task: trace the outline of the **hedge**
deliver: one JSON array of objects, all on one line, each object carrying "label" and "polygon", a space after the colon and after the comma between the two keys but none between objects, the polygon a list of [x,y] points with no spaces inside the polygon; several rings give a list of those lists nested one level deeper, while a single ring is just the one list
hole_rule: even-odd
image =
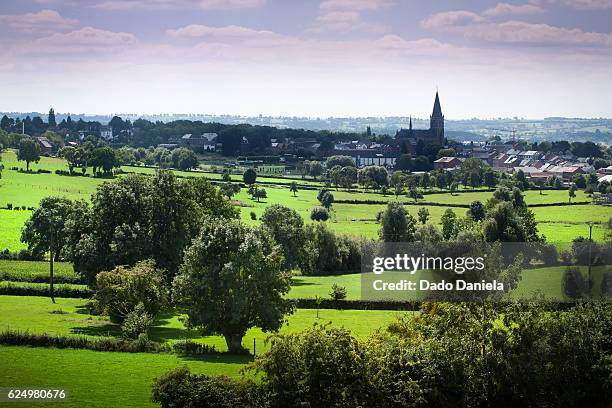
[{"label": "hedge", "polygon": [[181,342],[170,344],[163,344],[149,340],[146,335],[142,335],[136,340],[128,340],[117,338],[112,338],[94,339],[81,336],[62,336],[47,334],[48,333],[37,334],[8,329],[4,331],[0,332],[0,344],[9,346],[14,345],[23,346],[64,348],[85,349],[96,351],[115,352],[126,352],[130,353],[141,352],[174,352],[184,355],[200,355],[219,354],[215,347],[188,341]]},{"label": "hedge", "polygon": [[[0,275],[0,281],[24,282],[33,283],[50,283],[50,276],[46,275],[18,275],[7,272],[2,272]],[[54,277],[54,283],[59,284],[85,284],[82,278],[77,276],[65,276],[59,275]]]},{"label": "hedge", "polygon": [[[0,295],[29,296],[41,296],[46,297],[50,296],[49,289],[48,287],[43,287],[23,285],[15,285],[10,282],[5,285],[0,285]],[[94,293],[92,290],[85,287],[81,288],[75,287],[70,287],[58,285],[59,286],[54,287],[54,296],[62,298],[90,298]]]}]

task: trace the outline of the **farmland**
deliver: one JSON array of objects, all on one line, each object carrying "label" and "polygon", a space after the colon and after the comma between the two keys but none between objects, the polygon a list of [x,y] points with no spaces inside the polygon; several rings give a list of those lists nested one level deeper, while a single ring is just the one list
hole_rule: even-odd
[{"label": "farmland", "polygon": [[[151,381],[167,371],[181,365],[188,365],[194,372],[238,376],[252,357],[226,354],[226,342],[222,336],[205,334],[186,327],[181,311],[167,310],[158,316],[149,332],[149,339],[162,344],[171,344],[187,340],[210,346],[223,353],[199,357],[187,357],[172,353],[127,353],[17,346],[0,346],[0,356],[5,374],[0,377],[0,387],[15,386],[66,387],[70,396],[66,406],[155,406],[149,401]],[[17,162],[13,150],[3,154],[4,170],[0,185],[0,248],[16,252],[27,247],[20,240],[22,227],[42,198],[52,194],[89,201],[97,186],[107,180],[101,178],[57,175],[54,170],[69,170],[66,161],[45,157],[38,163],[32,164],[33,174],[11,169],[25,167],[23,162]],[[486,202],[492,195],[491,191],[461,189],[455,193],[424,190],[424,197],[416,203],[404,195],[398,197],[357,187],[350,191],[332,188],[335,199],[327,225],[336,233],[373,238],[378,238],[380,225],[376,220],[378,213],[386,208],[386,202],[399,201],[414,218],[421,207],[429,211],[429,223],[439,226],[443,213],[450,208],[461,217],[467,212],[465,206],[476,200]],[[0,299],[0,328],[32,333],[95,339],[115,339],[121,335],[120,326],[97,314],[89,299],[59,298],[53,304],[48,297],[2,295]],[[567,206],[567,190],[525,191],[527,204],[558,204],[532,208],[540,233],[562,250],[569,249],[573,238],[589,235],[587,223],[593,223],[593,238],[601,243],[609,231],[607,224],[612,212],[609,208],[592,204]],[[258,201],[250,196],[245,187],[231,198],[239,208],[241,221],[249,225],[258,225],[266,208],[275,203],[292,208],[309,224],[311,208],[320,205],[316,195],[324,183],[295,176],[274,177],[282,172],[280,166],[268,166],[263,172],[269,177],[257,177],[267,194]],[[300,332],[316,323],[348,328],[358,337],[363,338],[393,321],[401,312],[377,310],[299,309],[287,318],[280,330],[281,334]],[[348,300],[361,300],[362,274],[343,274],[327,276],[294,276],[288,299],[329,299],[333,284],[346,288]],[[523,272],[518,288],[507,295],[511,299],[531,299],[534,295],[556,300],[568,300],[563,289],[563,266],[544,267],[533,265]],[[47,290],[48,262],[0,260],[0,288],[11,285]],[[242,344],[252,354],[254,341],[258,354],[269,349],[266,339],[270,336],[257,327],[246,331]],[[55,263],[55,276],[72,282],[59,284],[55,288],[85,289],[69,263]],[[205,164],[206,171],[174,172],[180,177],[205,177],[219,183],[223,175]],[[155,174],[156,168],[124,165],[117,177],[124,177],[126,173]],[[594,293],[600,293],[603,269],[593,268]],[[582,190],[572,201],[591,201]],[[286,185],[292,181],[298,183],[298,192],[292,193]],[[242,174],[231,174],[232,183],[242,182]],[[581,267],[582,276],[586,276],[586,267]],[[36,173],[40,169],[51,172]]]}]

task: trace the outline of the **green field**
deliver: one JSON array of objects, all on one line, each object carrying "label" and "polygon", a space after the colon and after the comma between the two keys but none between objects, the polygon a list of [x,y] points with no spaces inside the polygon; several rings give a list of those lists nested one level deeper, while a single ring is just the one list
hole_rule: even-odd
[{"label": "green field", "polygon": [[[49,276],[49,263],[41,261],[24,261],[4,260],[0,260],[0,275],[5,274],[26,277],[45,276]],[[54,262],[54,276],[71,277],[77,277],[78,275],[74,271],[72,264],[65,262]]]},{"label": "green field", "polygon": [[188,366],[195,372],[216,375],[241,376],[240,372],[250,359],[246,357],[221,355],[208,356],[200,358],[186,357],[170,354],[100,352],[85,350],[23,347],[19,346],[0,346],[0,372],[0,387],[60,389],[67,389],[68,397],[66,402],[44,403],[40,402],[28,404],[16,403],[6,404],[12,407],[34,406],[39,407],[97,407],[101,408],[114,407],[153,407],[158,406],[150,401],[152,382],[164,373],[179,366]]},{"label": "green field", "polygon": [[[88,299],[57,298],[54,305],[48,297],[25,296],[6,296],[0,296],[0,329],[12,329],[34,333],[47,333],[57,335],[80,335],[90,337],[104,337],[120,335],[119,325],[111,323],[106,317],[89,315]],[[317,319],[317,309],[297,309],[281,329],[281,333],[301,331],[315,323],[327,323],[348,328],[356,335],[365,337],[373,331],[391,322],[398,313],[393,311],[371,311],[323,309],[318,311],[319,317]],[[176,313],[162,314],[150,332],[151,339],[162,342],[175,342],[187,338],[213,346],[220,351],[226,351],[225,340],[220,336],[203,336],[196,331],[186,329]],[[256,341],[258,350],[264,350],[264,340],[269,336],[256,327],[248,331],[243,342],[244,347],[252,350],[254,338]]]}]

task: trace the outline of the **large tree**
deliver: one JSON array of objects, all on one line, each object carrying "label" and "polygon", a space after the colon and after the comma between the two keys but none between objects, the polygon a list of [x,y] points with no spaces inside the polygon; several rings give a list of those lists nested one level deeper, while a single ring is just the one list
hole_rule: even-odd
[{"label": "large tree", "polygon": [[252,327],[259,327],[265,332],[278,330],[284,321],[286,314],[292,311],[292,304],[283,297],[290,290],[290,276],[282,272],[283,257],[281,249],[276,244],[266,229],[252,229],[236,220],[218,220],[205,223],[199,234],[187,251],[180,272],[173,281],[173,295],[175,300],[186,309],[190,324],[200,328],[206,333],[217,333],[223,335],[230,353],[243,351],[242,340],[247,330]]},{"label": "large tree", "polygon": [[277,204],[275,204],[266,208],[261,218],[263,225],[270,229],[273,237],[283,250],[285,260],[284,265],[284,269],[289,270],[299,268],[301,262],[305,255],[304,250],[306,244],[304,230],[303,228],[304,224],[302,217],[293,209]]},{"label": "large tree", "polygon": [[20,141],[17,157],[18,161],[26,161],[26,171],[30,172],[29,171],[29,166],[32,161],[37,163],[40,159],[40,149],[38,143],[33,139],[29,138],[25,138]]}]

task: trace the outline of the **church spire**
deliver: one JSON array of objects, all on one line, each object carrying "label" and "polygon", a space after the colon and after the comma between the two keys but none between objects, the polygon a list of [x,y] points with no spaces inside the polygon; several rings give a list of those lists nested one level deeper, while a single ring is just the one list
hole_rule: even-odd
[{"label": "church spire", "polygon": [[443,116],[442,113],[439,97],[437,90],[436,93],[432,117],[436,117],[439,118]]}]

